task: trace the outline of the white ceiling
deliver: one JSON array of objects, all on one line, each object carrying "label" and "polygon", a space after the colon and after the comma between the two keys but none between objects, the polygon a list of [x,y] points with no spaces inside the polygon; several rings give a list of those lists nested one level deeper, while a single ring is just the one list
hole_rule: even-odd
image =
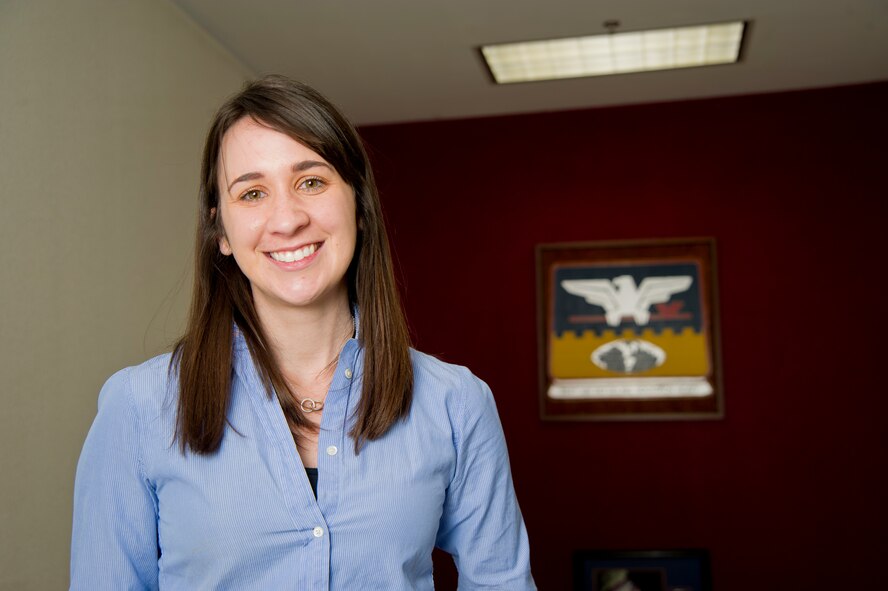
[{"label": "white ceiling", "polygon": [[[311,84],[333,99],[358,124],[382,123],[546,111],[810,88],[888,80],[888,0],[310,0],[172,0],[255,74],[283,73]],[[741,20],[750,21],[740,64],[659,72],[497,86],[493,83],[477,49],[483,44],[605,33],[604,20],[620,20],[620,31]]]}]

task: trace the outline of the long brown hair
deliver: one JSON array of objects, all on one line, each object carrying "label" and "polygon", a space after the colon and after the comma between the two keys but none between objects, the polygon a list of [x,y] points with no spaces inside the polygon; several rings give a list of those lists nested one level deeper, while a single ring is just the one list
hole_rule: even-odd
[{"label": "long brown hair", "polygon": [[358,232],[355,252],[346,277],[350,302],[357,305],[360,315],[359,341],[364,351],[363,386],[351,434],[357,451],[366,440],[377,439],[410,410],[413,380],[408,329],[398,296],[376,185],[365,149],[354,127],[330,102],[312,88],[282,76],[268,76],[251,83],[219,108],[208,133],[203,154],[192,302],[185,332],[174,348],[170,371],[177,370],[179,387],[176,433],[182,452],[188,449],[203,455],[218,450],[226,427],[226,416],[230,395],[234,323],[241,330],[270,397],[276,392],[293,435],[313,428],[300,412],[294,395],[274,359],[254,306],[250,284],[233,259],[219,252],[219,239],[222,234],[220,216],[216,215],[219,202],[217,170],[223,136],[232,125],[247,116],[296,140],[322,156],[354,190]]}]

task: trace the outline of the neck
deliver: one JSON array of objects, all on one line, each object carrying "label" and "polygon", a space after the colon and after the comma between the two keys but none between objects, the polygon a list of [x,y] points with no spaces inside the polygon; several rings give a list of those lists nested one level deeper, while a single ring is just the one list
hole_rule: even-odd
[{"label": "neck", "polygon": [[257,302],[257,313],[277,363],[286,379],[301,393],[322,398],[326,391],[331,373],[335,367],[338,356],[345,342],[353,335],[354,325],[347,295],[342,296],[319,306],[275,308],[263,306]]}]

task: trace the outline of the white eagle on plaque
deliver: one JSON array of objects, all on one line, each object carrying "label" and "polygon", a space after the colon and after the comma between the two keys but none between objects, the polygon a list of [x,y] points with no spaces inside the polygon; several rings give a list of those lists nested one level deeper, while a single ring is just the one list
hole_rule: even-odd
[{"label": "white eagle on plaque", "polygon": [[666,303],[673,295],[688,290],[694,279],[690,276],[645,277],[637,287],[632,275],[621,275],[611,280],[605,279],[571,279],[562,281],[561,286],[570,294],[583,297],[587,303],[602,307],[605,311],[605,320],[609,326],[619,326],[623,317],[632,317],[637,325],[642,326],[648,324],[650,317],[650,307],[655,304]]}]

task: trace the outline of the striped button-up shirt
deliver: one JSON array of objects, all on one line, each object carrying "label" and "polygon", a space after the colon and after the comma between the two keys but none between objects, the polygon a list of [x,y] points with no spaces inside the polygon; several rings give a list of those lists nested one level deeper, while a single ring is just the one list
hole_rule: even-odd
[{"label": "striped button-up shirt", "polygon": [[177,386],[169,371],[169,353],[114,374],[101,390],[98,413],[83,447],[75,483],[71,589],[90,591],[136,589],[188,590],[424,590],[433,588],[431,552],[435,545],[453,555],[459,572],[460,589],[534,590],[530,572],[527,534],[515,497],[503,433],[489,388],[467,370],[413,351],[414,397],[410,414],[378,440],[366,443],[358,455],[348,434],[361,393],[363,353],[355,338],[343,348],[324,406],[318,446],[319,482],[315,498],[278,401],[266,393],[242,336],[236,330],[229,423],[219,451],[211,455],[183,454],[174,438]]}]

